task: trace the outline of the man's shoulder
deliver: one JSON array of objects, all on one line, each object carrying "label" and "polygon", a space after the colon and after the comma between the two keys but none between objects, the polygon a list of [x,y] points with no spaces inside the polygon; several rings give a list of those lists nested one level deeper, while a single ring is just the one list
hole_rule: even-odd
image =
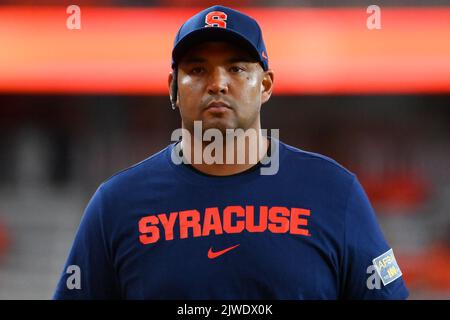
[{"label": "man's shoulder", "polygon": [[355,174],[334,159],[328,156],[319,153],[308,151],[280,142],[282,146],[285,150],[286,160],[294,165],[293,167],[296,167],[303,171],[307,170],[312,173],[337,176],[347,179],[353,180]]},{"label": "man's shoulder", "polygon": [[137,184],[141,181],[148,181],[157,174],[161,175],[165,172],[163,171],[168,169],[167,162],[166,154],[170,146],[167,147],[153,154],[147,158],[124,169],[117,172],[105,180],[102,184],[102,188],[113,189],[119,187],[123,188],[135,184]]}]

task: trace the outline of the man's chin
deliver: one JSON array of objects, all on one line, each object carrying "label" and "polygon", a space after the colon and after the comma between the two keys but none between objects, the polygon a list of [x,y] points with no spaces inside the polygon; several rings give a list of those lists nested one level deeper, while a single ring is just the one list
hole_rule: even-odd
[{"label": "man's chin", "polygon": [[216,129],[220,131],[223,135],[225,135],[227,130],[233,130],[237,129],[237,125],[236,124],[229,121],[224,121],[224,119],[209,119],[207,120],[202,122],[202,126],[203,132],[204,132],[209,129]]}]

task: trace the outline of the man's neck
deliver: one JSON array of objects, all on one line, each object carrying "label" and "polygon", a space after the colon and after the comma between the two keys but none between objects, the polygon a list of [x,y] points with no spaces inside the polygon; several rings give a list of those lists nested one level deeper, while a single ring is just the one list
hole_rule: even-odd
[{"label": "man's neck", "polygon": [[[262,135],[261,130],[257,130],[256,141],[251,142],[251,139],[246,139],[242,138],[240,142],[238,140],[241,138],[233,138],[234,140],[230,148],[230,141],[224,138],[223,145],[220,145],[223,153],[222,163],[212,163],[205,161],[205,156],[209,156],[209,153],[205,151],[205,148],[212,143],[208,141],[200,141],[193,139],[191,141],[191,153],[187,152],[184,141],[189,141],[189,139],[183,140],[181,142],[181,148],[183,151],[183,157],[186,159],[190,159],[189,163],[197,170],[208,175],[225,176],[241,173],[255,166],[267,153],[269,146],[269,141],[266,137]],[[197,155],[201,154],[201,161],[197,161],[200,159],[194,157],[194,154],[197,150]]]}]

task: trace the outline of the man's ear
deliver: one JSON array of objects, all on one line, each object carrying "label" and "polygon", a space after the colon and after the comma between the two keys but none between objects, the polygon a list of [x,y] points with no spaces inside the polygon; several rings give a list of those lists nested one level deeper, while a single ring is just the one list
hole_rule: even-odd
[{"label": "man's ear", "polygon": [[172,102],[173,98],[172,95],[173,90],[172,86],[173,84],[174,72],[173,70],[169,73],[168,78],[168,86],[170,99]]},{"label": "man's ear", "polygon": [[169,73],[168,80],[168,84],[169,90],[170,100],[172,107],[172,109],[175,109],[178,105],[178,95],[177,76],[177,71],[175,70],[171,70],[173,71]]},{"label": "man's ear", "polygon": [[272,70],[269,70],[264,72],[262,81],[261,85],[262,87],[261,98],[262,104],[268,101],[271,96],[273,88],[274,74]]}]

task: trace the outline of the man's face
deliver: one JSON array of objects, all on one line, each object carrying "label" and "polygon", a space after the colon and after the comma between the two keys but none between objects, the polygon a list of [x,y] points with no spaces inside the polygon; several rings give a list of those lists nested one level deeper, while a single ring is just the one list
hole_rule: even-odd
[{"label": "man's face", "polygon": [[[269,99],[271,93],[273,76],[271,71],[264,72],[260,64],[256,61],[244,50],[230,43],[224,42],[205,42],[190,49],[183,57],[178,66],[178,91],[177,106],[179,107],[184,127],[192,132],[194,121],[201,120],[203,129],[216,128],[220,130],[241,128],[245,130],[259,126],[259,117],[261,105]],[[169,76],[169,83],[173,77]]]}]

